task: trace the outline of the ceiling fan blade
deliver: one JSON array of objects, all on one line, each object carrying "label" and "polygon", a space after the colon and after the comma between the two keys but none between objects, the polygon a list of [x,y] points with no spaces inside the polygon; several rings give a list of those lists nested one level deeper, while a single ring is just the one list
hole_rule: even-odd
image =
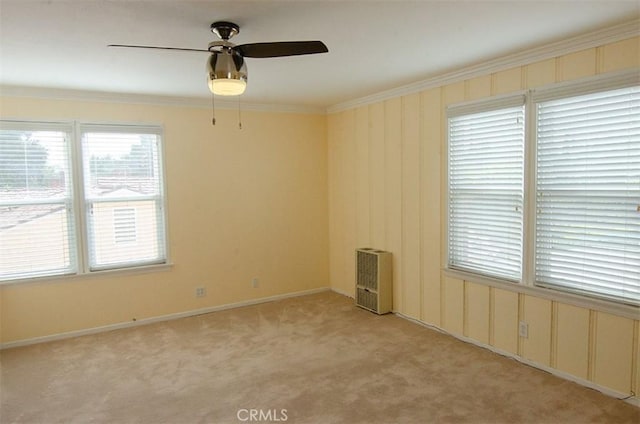
[{"label": "ceiling fan blade", "polygon": [[323,53],[328,52],[328,49],[324,43],[320,41],[291,41],[287,42],[276,42],[254,43],[239,45],[232,48],[244,57],[257,58],[265,58],[289,56]]},{"label": "ceiling fan blade", "polygon": [[111,44],[107,46],[110,47],[130,48],[147,49],[170,50],[184,51],[207,52],[209,52],[209,50],[200,49],[182,48],[167,47],[155,46],[130,45]]}]

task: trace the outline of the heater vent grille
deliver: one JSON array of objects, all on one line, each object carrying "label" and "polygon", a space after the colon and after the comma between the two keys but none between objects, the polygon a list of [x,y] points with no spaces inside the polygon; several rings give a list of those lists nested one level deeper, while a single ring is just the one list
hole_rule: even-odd
[{"label": "heater vent grille", "polygon": [[378,273],[377,266],[378,261],[376,256],[377,255],[362,251],[357,251],[357,279],[358,277],[357,285],[359,286],[376,290],[377,286]]},{"label": "heater vent grille", "polygon": [[356,249],[356,305],[379,314],[383,314],[391,311],[392,307],[392,274],[391,253],[379,250],[367,248]]}]

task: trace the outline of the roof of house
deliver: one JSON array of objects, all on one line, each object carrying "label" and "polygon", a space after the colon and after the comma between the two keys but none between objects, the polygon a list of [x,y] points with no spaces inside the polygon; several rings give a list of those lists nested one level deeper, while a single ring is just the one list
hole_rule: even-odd
[{"label": "roof of house", "polygon": [[[60,189],[37,192],[35,197],[43,199],[51,199],[52,203],[22,205],[5,205],[13,199],[23,199],[25,195],[24,191],[7,192],[3,192],[0,199],[6,204],[0,207],[0,232],[32,221],[65,209],[65,205],[59,203],[59,195],[64,192]],[[131,195],[144,194],[126,187],[117,187],[102,191],[99,196],[106,199],[126,197]]]},{"label": "roof of house", "polygon": [[34,205],[6,206],[0,206],[0,232],[34,220],[65,209],[65,205],[55,204],[38,204]]}]

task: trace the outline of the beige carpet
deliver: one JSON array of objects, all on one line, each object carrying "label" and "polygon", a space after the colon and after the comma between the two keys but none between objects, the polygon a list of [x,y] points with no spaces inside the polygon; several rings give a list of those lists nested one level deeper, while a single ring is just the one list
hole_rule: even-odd
[{"label": "beige carpet", "polygon": [[271,422],[304,423],[515,423],[520,422],[543,423],[639,423],[640,409],[503,357],[391,315],[380,317],[353,306],[351,299],[328,292],[319,294],[118,331],[2,351],[1,356],[1,423],[229,423],[250,422],[252,408],[256,419],[271,418]]}]

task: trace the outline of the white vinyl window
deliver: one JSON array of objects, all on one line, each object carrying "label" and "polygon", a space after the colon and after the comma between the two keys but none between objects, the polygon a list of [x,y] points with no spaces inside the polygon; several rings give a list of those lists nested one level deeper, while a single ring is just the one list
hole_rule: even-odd
[{"label": "white vinyl window", "polygon": [[[165,262],[164,205],[160,151],[160,134],[152,129],[108,126],[82,125],[81,130],[85,206],[87,217],[89,264],[90,270],[159,263]],[[129,217],[133,216],[134,222],[123,222],[122,209],[129,209]],[[133,235],[135,243],[121,243],[125,238],[131,241]]]},{"label": "white vinyl window", "polygon": [[502,104],[480,112],[460,110],[453,111],[449,114],[448,151],[448,256],[450,268],[470,271],[514,281],[520,281],[522,276],[523,225],[524,125],[524,98],[519,96],[506,105]]},{"label": "white vinyl window", "polygon": [[512,104],[518,96],[454,106],[448,109],[448,269],[575,294],[635,305],[640,304],[640,90],[637,73],[623,72],[614,75],[541,88],[527,92],[525,105]]},{"label": "white vinyl window", "polygon": [[161,131],[158,127],[61,123],[45,123],[2,120],[0,124],[0,282],[57,275],[80,274],[107,269],[114,269],[166,263],[165,206],[163,181]]},{"label": "white vinyl window", "polygon": [[539,285],[624,300],[640,301],[640,86],[536,102],[535,106],[537,127],[535,282]]},{"label": "white vinyl window", "polygon": [[0,123],[0,280],[4,280],[52,275],[70,274],[77,272],[77,261],[75,245],[75,222],[73,204],[72,178],[70,160],[71,125],[51,123],[20,123],[4,121]]}]

